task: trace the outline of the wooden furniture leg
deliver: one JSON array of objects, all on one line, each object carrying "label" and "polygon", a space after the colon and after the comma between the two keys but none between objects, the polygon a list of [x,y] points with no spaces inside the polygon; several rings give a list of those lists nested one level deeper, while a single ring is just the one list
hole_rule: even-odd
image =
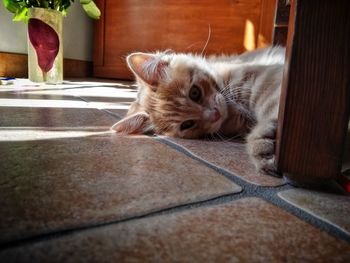
[{"label": "wooden furniture leg", "polygon": [[287,43],[286,63],[284,73],[280,106],[276,148],[278,168],[283,172],[286,177],[299,184],[306,185],[310,184],[314,185],[332,179],[337,179],[340,174],[341,164],[346,132],[349,119],[350,101],[350,0],[294,0],[291,4]]}]

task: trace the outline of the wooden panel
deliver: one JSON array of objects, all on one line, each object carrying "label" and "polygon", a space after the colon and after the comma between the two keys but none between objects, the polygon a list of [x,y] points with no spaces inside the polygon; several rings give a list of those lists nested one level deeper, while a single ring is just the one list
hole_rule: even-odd
[{"label": "wooden panel", "polygon": [[105,1],[103,0],[95,0],[94,2],[99,8],[101,12],[101,15],[99,20],[94,20],[94,37],[93,54],[93,58],[94,66],[101,67],[104,63],[104,38],[105,18]]},{"label": "wooden panel", "polygon": [[[261,0],[203,0],[199,2],[188,0],[170,0],[166,1],[158,0],[149,1],[139,0],[105,0],[104,35],[104,59],[102,68],[96,63],[95,76],[122,78],[130,78],[131,76],[125,65],[125,58],[128,53],[135,51],[150,51],[170,49],[183,52],[201,52],[208,38],[208,27],[211,26],[211,36],[205,54],[213,54],[242,52],[256,47],[260,20]],[[104,67],[109,74],[104,74]]]},{"label": "wooden panel", "polygon": [[93,63],[90,61],[85,61],[73,59],[70,59],[64,58],[64,62],[63,60],[64,65],[63,70],[64,68],[64,78],[70,78],[74,77],[78,78],[87,77],[92,77],[93,73]]},{"label": "wooden panel", "polygon": [[[14,77],[19,78],[28,78],[28,56],[24,54],[20,54],[8,53],[0,52],[0,76]],[[72,59],[64,59],[64,78],[75,77],[92,77],[92,62],[88,61],[84,61]]]},{"label": "wooden panel", "polygon": [[0,52],[0,76],[26,78],[28,77],[28,60],[27,55],[8,53]]},{"label": "wooden panel", "polygon": [[278,45],[285,46],[287,41],[288,30],[288,26],[275,26],[274,28],[273,45]]},{"label": "wooden panel", "polygon": [[290,5],[289,1],[287,0],[278,0],[277,7],[277,9],[275,23],[276,26],[287,26],[289,21]]},{"label": "wooden panel", "polygon": [[316,1],[310,0],[301,0],[292,2],[292,8],[288,34],[286,62],[282,91],[277,137],[277,149],[278,167],[289,178],[300,183],[314,183],[329,179],[336,178],[340,172],[345,135],[349,118],[350,100],[350,2],[346,0],[320,0]]},{"label": "wooden panel", "polygon": [[271,44],[272,43],[273,35],[273,31],[275,19],[277,0],[262,0],[261,9],[260,27],[258,37],[258,47],[260,48],[265,47]]},{"label": "wooden panel", "polygon": [[274,28],[273,39],[272,43],[275,45],[280,45],[284,46],[286,45],[288,30],[288,25],[290,9],[290,1],[288,0],[278,0],[275,18]]}]

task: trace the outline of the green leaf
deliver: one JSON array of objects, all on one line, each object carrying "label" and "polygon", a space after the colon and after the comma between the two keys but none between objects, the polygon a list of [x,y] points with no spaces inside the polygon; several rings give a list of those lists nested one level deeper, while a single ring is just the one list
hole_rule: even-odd
[{"label": "green leaf", "polygon": [[[64,15],[66,15],[68,10],[67,10],[74,1],[75,0],[3,0],[4,5],[8,11],[15,14],[13,21],[23,21],[27,22],[28,18],[27,14],[28,12],[28,8],[33,7],[52,9],[59,11]],[[94,19],[100,19],[101,13],[99,9],[96,5],[93,0],[79,0],[80,3],[88,16]]]},{"label": "green leaf", "polygon": [[75,1],[71,0],[62,0],[58,2],[56,7],[55,9],[59,11],[65,12],[66,15],[67,11],[67,10],[70,6],[72,1],[72,3]]},{"label": "green leaf", "polygon": [[7,0],[3,0],[4,5],[6,9],[12,13],[14,13],[14,14],[21,8],[19,4],[15,1]]},{"label": "green leaf", "polygon": [[28,8],[26,7],[22,7],[19,11],[18,9],[13,19],[13,21],[22,21],[27,22],[28,20]]},{"label": "green leaf", "polygon": [[85,11],[90,18],[95,19],[99,19],[101,14],[100,10],[99,9],[93,1],[92,1],[87,4],[82,4],[82,6]]}]

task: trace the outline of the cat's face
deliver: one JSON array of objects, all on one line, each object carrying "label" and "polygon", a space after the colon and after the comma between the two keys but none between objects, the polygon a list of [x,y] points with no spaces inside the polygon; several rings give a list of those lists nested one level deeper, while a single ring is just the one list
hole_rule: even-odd
[{"label": "cat's face", "polygon": [[156,133],[175,137],[188,138],[198,138],[208,134],[216,133],[220,128],[227,115],[226,103],[224,97],[220,94],[218,85],[214,79],[208,73],[193,65],[189,66],[183,63],[178,63],[171,70],[172,74],[169,82],[161,83],[155,90],[145,105],[146,111],[150,114],[150,119]]},{"label": "cat's face", "polygon": [[[131,121],[137,117],[141,111],[144,117],[143,120],[147,120],[155,133],[176,137],[187,138],[198,138],[208,134],[216,133],[220,128],[227,115],[227,108],[225,99],[219,91],[221,84],[205,66],[200,59],[186,55],[172,55],[159,57],[141,53],[137,53],[128,57],[129,66],[136,75],[139,87],[139,99],[135,102],[136,106],[129,114],[129,126]],[[137,133],[141,130],[136,128]],[[140,126],[140,121],[136,124]]]}]

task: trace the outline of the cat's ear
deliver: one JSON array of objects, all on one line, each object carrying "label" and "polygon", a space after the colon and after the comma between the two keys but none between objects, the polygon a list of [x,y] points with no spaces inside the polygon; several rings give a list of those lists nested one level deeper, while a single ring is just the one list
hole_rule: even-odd
[{"label": "cat's ear", "polygon": [[127,58],[127,63],[129,67],[135,75],[149,85],[154,88],[162,81],[166,81],[168,77],[168,73],[169,63],[163,60],[161,54],[136,53],[132,53]]},{"label": "cat's ear", "polygon": [[123,134],[142,134],[149,131],[150,121],[149,114],[143,111],[139,112],[137,112],[126,117],[115,124],[110,128],[118,133]]}]

